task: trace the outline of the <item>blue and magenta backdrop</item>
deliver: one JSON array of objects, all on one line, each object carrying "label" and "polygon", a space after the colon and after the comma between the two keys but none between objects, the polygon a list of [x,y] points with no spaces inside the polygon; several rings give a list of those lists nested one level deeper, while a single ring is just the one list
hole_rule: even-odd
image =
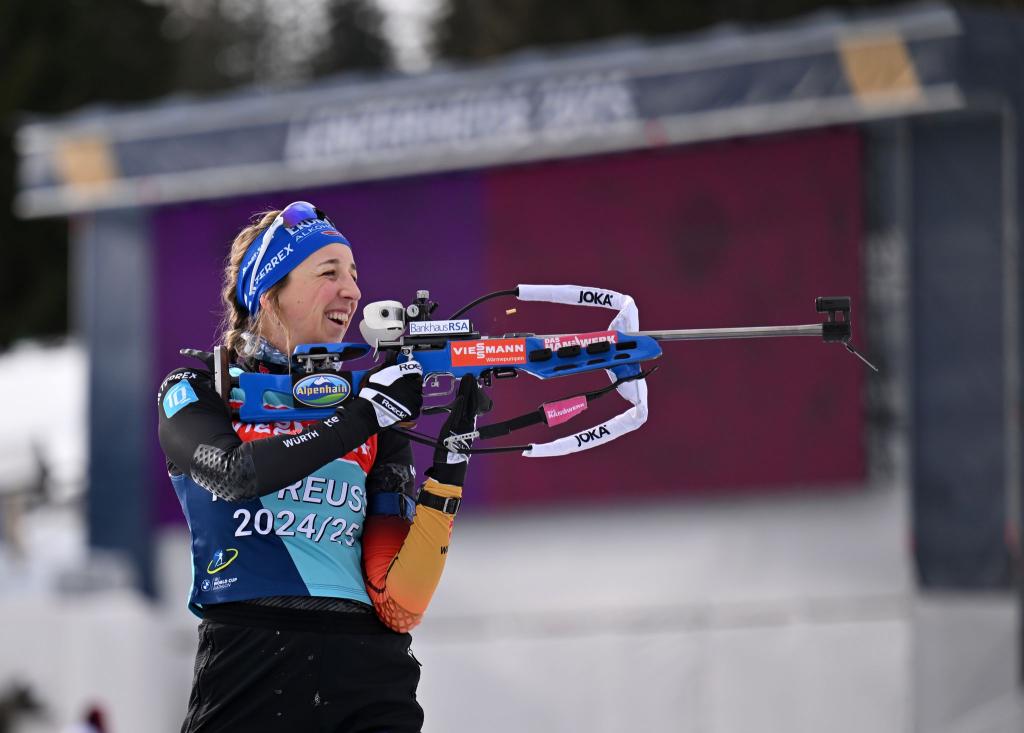
[{"label": "blue and magenta backdrop", "polygon": [[[162,208],[154,214],[156,309],[153,390],[170,370],[186,362],[176,352],[183,347],[209,348],[216,340],[223,264],[232,237],[256,213],[304,198],[324,209],[354,245],[364,303],[382,299],[411,300],[416,289],[429,289],[444,316],[483,293],[524,283],[568,283],[606,287],[635,296],[643,329],[811,323],[819,320],[812,303],[818,295],[852,295],[856,339],[863,343],[861,242],[863,229],[860,137],[854,129],[837,130],[337,186]],[[606,447],[565,458],[527,459],[517,455],[477,456],[472,463],[465,508],[636,501],[668,496],[751,493],[794,488],[833,490],[861,483],[865,474],[862,366],[840,347],[811,339],[667,343],[660,370],[650,378],[650,420],[643,428]],[[485,305],[471,315],[479,331],[493,335],[514,331],[545,333],[603,329],[613,315],[610,311],[508,301]],[[498,406],[485,422],[519,414],[547,399],[608,383],[601,373],[545,382],[527,376],[499,382],[491,392]],[[159,523],[182,521],[168,481],[153,431],[152,479]],[[627,404],[610,395],[563,429],[565,433],[623,410]],[[546,441],[564,433],[538,427],[512,436],[514,442]],[[421,470],[428,465],[429,451],[417,453]],[[420,427],[434,433],[438,425],[425,421]]]}]

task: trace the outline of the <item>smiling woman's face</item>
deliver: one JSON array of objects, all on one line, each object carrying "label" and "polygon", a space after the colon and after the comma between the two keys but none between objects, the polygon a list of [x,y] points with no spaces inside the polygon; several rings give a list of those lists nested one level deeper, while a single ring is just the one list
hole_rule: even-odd
[{"label": "smiling woman's face", "polygon": [[357,274],[351,248],[339,243],[333,243],[316,251],[290,272],[286,283],[278,294],[276,307],[270,302],[267,294],[261,295],[261,309],[268,311],[264,320],[263,336],[281,351],[300,344],[338,342],[342,340],[355,313],[361,294],[356,282]]}]

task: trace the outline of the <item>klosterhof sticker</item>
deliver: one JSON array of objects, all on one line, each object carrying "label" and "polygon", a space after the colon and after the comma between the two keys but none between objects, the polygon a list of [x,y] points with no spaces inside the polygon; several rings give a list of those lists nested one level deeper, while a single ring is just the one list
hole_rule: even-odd
[{"label": "klosterhof sticker", "polygon": [[451,362],[453,366],[482,366],[523,364],[527,362],[526,343],[525,339],[485,339],[483,340],[451,342]]}]

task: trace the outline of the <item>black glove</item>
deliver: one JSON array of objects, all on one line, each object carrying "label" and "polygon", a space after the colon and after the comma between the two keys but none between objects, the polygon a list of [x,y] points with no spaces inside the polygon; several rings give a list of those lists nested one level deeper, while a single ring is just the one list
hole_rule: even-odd
[{"label": "black glove", "polygon": [[[465,480],[469,455],[464,453],[450,452],[443,446],[443,440],[449,436],[468,433],[476,430],[476,417],[487,412],[492,408],[492,401],[477,384],[474,375],[466,375],[461,378],[456,398],[450,406],[450,414],[443,426],[438,439],[442,444],[435,449],[432,467],[426,471],[427,475],[444,484],[462,486]],[[473,442],[469,439],[467,445]]]},{"label": "black glove", "polygon": [[410,360],[400,364],[386,363],[379,368],[368,373],[363,385],[357,397],[367,400],[373,405],[379,429],[387,428],[398,422],[405,422],[414,420],[419,416],[423,401],[422,392],[422,368],[418,361]]}]

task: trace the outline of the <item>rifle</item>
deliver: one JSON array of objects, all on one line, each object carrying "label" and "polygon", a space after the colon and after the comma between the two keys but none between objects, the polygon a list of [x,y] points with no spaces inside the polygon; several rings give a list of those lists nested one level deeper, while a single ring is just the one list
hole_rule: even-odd
[{"label": "rifle", "polygon": [[[460,378],[471,373],[481,386],[491,387],[495,380],[514,377],[523,372],[543,380],[605,369],[611,378],[609,386],[546,403],[523,415],[442,441],[448,450],[469,453],[519,452],[528,457],[564,455],[604,444],[640,427],[647,419],[647,378],[657,367],[644,369],[643,365],[662,356],[661,341],[789,337],[820,337],[824,342],[839,343],[877,372],[877,368],[853,347],[849,296],[816,298],[815,311],[827,316],[824,322],[801,325],[639,331],[638,312],[632,297],[608,289],[571,285],[523,285],[481,296],[442,321],[431,318],[438,307],[427,290],[420,290],[408,307],[397,301],[380,301],[366,305],[360,331],[367,343],[304,344],[293,349],[290,374],[231,373],[223,346],[213,350],[216,388],[244,423],[323,419],[332,415],[337,407],[356,395],[369,370],[345,370],[345,363],[383,352],[399,363],[415,357],[423,367],[425,401],[443,400],[454,395]],[[618,311],[606,331],[562,334],[507,333],[496,337],[480,334],[463,315],[472,308],[496,297],[604,308]],[[469,448],[470,441],[492,439],[535,424],[560,425],[586,410],[590,403],[614,390],[632,405],[625,412],[594,426],[544,444]],[[416,442],[438,447],[438,440],[403,427],[395,427]],[[234,386],[245,394],[241,403],[229,401]],[[422,412],[429,415],[449,409],[445,405],[425,407]],[[281,406],[290,399],[296,406]]]}]

